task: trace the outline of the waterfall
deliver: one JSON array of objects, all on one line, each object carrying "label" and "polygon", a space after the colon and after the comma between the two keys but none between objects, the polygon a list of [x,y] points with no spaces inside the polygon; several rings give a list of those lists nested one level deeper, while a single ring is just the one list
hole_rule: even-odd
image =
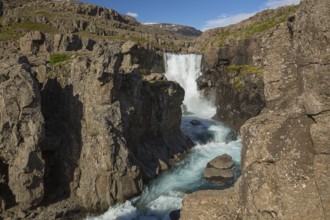
[{"label": "waterfall", "polygon": [[198,116],[205,118],[210,118],[216,113],[216,109],[214,105],[209,101],[205,100],[199,92],[197,88],[196,79],[202,75],[201,68],[201,64],[202,56],[195,54],[179,54],[165,53],[165,75],[168,80],[175,81],[179,83],[183,87],[185,91],[185,98],[183,102],[184,110]]},{"label": "waterfall", "polygon": [[[141,195],[130,200],[112,207],[104,214],[99,216],[89,216],[86,220],[170,220],[169,213],[174,210],[180,209],[182,205],[182,201],[185,194],[191,192],[203,189],[223,189],[222,186],[217,185],[207,182],[203,177],[203,171],[209,161],[217,156],[225,153],[231,155],[237,167],[240,163],[241,139],[233,140],[229,140],[231,129],[209,118],[215,114],[215,108],[211,103],[207,101],[199,94],[197,89],[196,80],[201,74],[201,55],[190,54],[188,55],[165,54],[166,72],[166,76],[168,80],[178,81],[185,91],[185,98],[183,104],[189,114],[185,114],[182,119],[181,126],[182,132],[191,138],[196,145],[187,157],[176,166],[169,171],[162,174],[146,186]],[[191,123],[193,120],[201,122],[198,125]],[[236,173],[235,179],[239,177]]]}]

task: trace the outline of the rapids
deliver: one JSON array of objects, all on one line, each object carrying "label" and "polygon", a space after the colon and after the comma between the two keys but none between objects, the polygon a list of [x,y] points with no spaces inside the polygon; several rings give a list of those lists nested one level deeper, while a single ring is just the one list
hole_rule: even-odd
[{"label": "rapids", "polygon": [[[185,194],[203,189],[220,189],[230,187],[227,185],[221,186],[207,182],[203,177],[203,171],[209,161],[219,155],[226,153],[232,156],[237,169],[240,163],[240,159],[241,141],[239,137],[236,141],[232,139],[232,130],[223,124],[210,119],[215,113],[215,108],[212,103],[206,100],[199,94],[197,89],[196,80],[201,74],[201,55],[190,54],[186,55],[170,54],[165,54],[166,76],[169,80],[177,81],[185,90],[185,98],[183,104],[186,110],[189,114],[184,115],[182,119],[181,128],[182,132],[191,138],[196,145],[187,157],[169,171],[163,173],[145,187],[141,195],[126,202],[112,207],[105,213],[99,216],[89,216],[86,220],[128,220],[132,219],[145,220],[156,220],[160,219],[165,220],[169,219],[169,213],[174,210],[180,209],[182,205],[182,200]],[[235,173],[235,179],[237,179],[239,174],[238,168]],[[192,119],[201,123],[192,125]]]}]

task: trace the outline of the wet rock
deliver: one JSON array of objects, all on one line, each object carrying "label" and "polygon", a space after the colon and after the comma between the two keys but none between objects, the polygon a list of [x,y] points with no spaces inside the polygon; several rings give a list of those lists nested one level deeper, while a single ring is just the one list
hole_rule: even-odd
[{"label": "wet rock", "polygon": [[229,134],[226,136],[225,141],[226,143],[230,143],[230,142],[238,140],[237,139],[237,132],[233,130],[230,130]]},{"label": "wet rock", "polygon": [[201,122],[197,120],[194,120],[190,121],[191,124],[195,126],[200,125],[201,125]]},{"label": "wet rock", "polygon": [[209,162],[208,162],[207,166],[208,168],[225,169],[229,169],[234,165],[234,161],[233,161],[231,156],[226,154],[221,155],[213,159]]},{"label": "wet rock", "polygon": [[233,172],[229,169],[218,169],[211,167],[206,167],[204,171],[204,178],[212,182],[216,182],[222,184],[226,183],[231,182],[234,180],[234,176]]},{"label": "wet rock", "polygon": [[175,211],[171,211],[169,215],[171,220],[179,220],[180,218],[180,214],[181,210],[173,210]]}]

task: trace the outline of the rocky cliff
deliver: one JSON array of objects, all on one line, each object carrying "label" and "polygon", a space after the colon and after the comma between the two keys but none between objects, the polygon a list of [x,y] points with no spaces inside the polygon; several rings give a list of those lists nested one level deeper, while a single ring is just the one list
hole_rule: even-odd
[{"label": "rocky cliff", "polygon": [[[154,178],[165,166],[170,166],[170,158],[187,150],[191,142],[180,132],[181,114],[181,104],[185,93],[177,83],[169,82],[157,73],[147,74],[150,68],[162,61],[162,57],[153,51],[148,50],[131,41],[125,43],[105,42],[93,45],[89,50],[83,46],[80,50],[67,52],[68,45],[62,45],[63,51],[50,53],[58,44],[58,36],[47,36],[39,32],[32,32],[20,40],[20,50],[8,50],[2,47],[1,90],[1,169],[2,183],[1,200],[2,208],[9,208],[17,204],[22,208],[34,207],[42,202],[49,203],[69,197],[75,197],[80,205],[91,211],[104,210],[116,202],[125,200],[141,192],[144,182]],[[73,36],[61,36],[65,39]],[[141,61],[141,57],[149,58]]]},{"label": "rocky cliff", "polygon": [[[186,42],[184,37],[170,32],[161,32],[160,37],[149,41],[147,36],[154,36],[154,29],[147,30],[133,18],[121,15],[112,10],[90,5],[53,1],[1,1],[2,23],[0,37],[1,64],[0,79],[0,149],[0,218],[45,219],[70,217],[86,211],[103,211],[116,202],[121,202],[140,193],[144,184],[172,165],[172,158],[186,152],[193,143],[180,132],[181,114],[181,106],[184,96],[184,91],[177,83],[169,81],[161,74],[164,70],[163,49],[173,50],[175,45]],[[142,41],[135,37],[137,33],[141,34]],[[78,16],[72,17],[68,12],[74,13]],[[161,38],[165,39],[163,43],[157,41]]]},{"label": "rocky cliff", "polygon": [[203,74],[198,80],[199,89],[207,96],[215,101],[217,108],[215,119],[225,122],[237,130],[241,127],[246,120],[259,114],[265,106],[263,75],[264,71],[264,59],[266,48],[263,40],[263,36],[267,37],[267,32],[278,25],[285,22],[290,14],[294,13],[297,8],[296,6],[291,6],[287,7],[283,7],[273,10],[268,10],[257,13],[256,15],[240,23],[222,28],[217,28],[206,31],[199,37],[195,41],[194,45],[188,49],[192,52],[203,53]]},{"label": "rocky cliff", "polygon": [[137,42],[146,47],[155,48],[168,51],[177,51],[185,50],[191,44],[194,37],[190,36],[168,29],[164,29],[160,27],[141,24],[132,17],[126,15],[122,15],[111,9],[74,1],[65,1],[43,0],[31,1],[16,0],[14,1],[2,0],[0,7],[0,15],[3,11],[3,15],[0,20],[1,26],[0,41],[9,40],[16,40],[23,36],[30,31],[39,31],[52,34],[74,34],[96,40],[104,40],[122,42],[129,40]]},{"label": "rocky cliff", "polygon": [[[215,209],[207,214],[203,219],[226,219],[227,215],[234,219],[329,219],[330,206],[329,187],[329,119],[329,58],[330,19],[329,14],[330,2],[326,0],[304,0],[294,15],[288,17],[287,21],[270,30],[262,38],[264,54],[263,63],[263,73],[264,91],[266,106],[259,115],[248,120],[240,129],[243,141],[242,158],[242,175],[234,190],[224,193],[218,204],[222,204],[221,208]],[[197,202],[192,200],[204,195],[202,193],[197,193],[185,198],[183,212],[184,216],[198,216],[190,212],[214,206],[213,201]],[[205,192],[204,197],[210,193]]]}]

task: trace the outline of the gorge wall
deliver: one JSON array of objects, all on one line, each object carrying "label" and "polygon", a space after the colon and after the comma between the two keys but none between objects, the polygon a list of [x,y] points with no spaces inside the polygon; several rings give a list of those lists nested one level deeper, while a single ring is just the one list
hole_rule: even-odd
[{"label": "gorge wall", "polygon": [[[23,209],[26,217],[44,219],[69,215],[73,211],[81,213],[82,208],[91,211],[103,211],[116,202],[121,202],[141,192],[144,184],[172,165],[170,158],[185,152],[193,143],[180,132],[181,116],[181,106],[184,96],[184,91],[177,83],[168,81],[159,73],[164,67],[162,54],[154,50],[146,49],[131,40],[124,43],[103,41],[99,42],[73,35],[50,35],[35,31],[27,34],[17,42],[4,42],[1,48],[1,82],[0,105],[1,113],[0,190],[0,205],[2,217],[17,217],[18,209]],[[33,207],[42,207],[36,212]],[[43,210],[46,214],[39,212]]]},{"label": "gorge wall", "polygon": [[132,17],[120,14],[114,10],[74,1],[55,1],[49,0],[27,1],[17,0],[13,1],[1,0],[0,5],[0,48],[1,54],[0,89],[0,125],[0,218],[41,219],[64,218],[91,212],[103,211],[117,202],[121,202],[140,193],[143,185],[171,166],[181,154],[185,153],[193,144],[180,130],[181,118],[181,106],[184,96],[184,91],[177,83],[168,81],[162,74],[164,70],[163,51],[179,51],[185,45],[189,45],[193,37],[189,36],[190,32],[198,33],[192,28],[181,26],[186,31],[178,33],[157,26],[153,27],[141,24]]},{"label": "gorge wall", "polygon": [[[329,173],[329,105],[330,83],[329,60],[330,19],[329,14],[330,2],[326,0],[306,0],[301,3],[296,13],[288,17],[287,21],[266,32],[261,38],[263,54],[263,72],[264,94],[266,106],[259,115],[248,120],[240,129],[243,141],[241,170],[242,175],[234,188],[223,192],[206,192],[194,193],[185,198],[182,213],[183,219],[197,219],[204,214],[204,219],[225,219],[229,217],[233,219],[328,219],[330,210]],[[219,194],[218,202],[207,198],[209,194]],[[207,213],[202,211],[212,207],[211,211]],[[214,208],[217,204],[221,204],[221,208]]]},{"label": "gorge wall", "polygon": [[188,51],[203,54],[203,74],[198,80],[198,85],[205,95],[216,100],[217,110],[215,118],[228,124],[240,131],[244,145],[242,152],[241,176],[234,188],[223,191],[202,191],[186,196],[182,212],[182,219],[227,219],[330,219],[329,164],[330,103],[329,68],[330,2],[326,0],[304,0],[299,7],[288,7],[262,12],[239,24],[206,32],[193,43],[193,38],[156,27],[142,25],[133,18],[119,14],[115,11],[91,5],[54,1],[0,1],[1,30],[0,35],[0,194],[0,218],[41,219],[66,218],[81,214],[83,210],[90,211],[103,211],[116,202],[121,202],[141,192],[143,185],[171,166],[173,158],[185,152],[193,144],[180,131],[181,107],[185,91],[176,83],[168,81],[160,73],[164,72],[163,51]]},{"label": "gorge wall", "polygon": [[267,10],[260,12],[248,19],[237,24],[226,27],[212,29],[205,32],[195,40],[194,46],[190,47],[189,51],[203,54],[203,70],[204,74],[198,79],[198,84],[199,88],[204,94],[215,102],[217,107],[217,112],[214,118],[228,124],[237,130],[243,125],[246,120],[259,114],[266,104],[265,102],[263,77],[264,71],[264,59],[267,48],[264,41],[268,38],[267,31],[286,21],[289,15],[296,11],[297,6],[280,7],[274,10]]}]

